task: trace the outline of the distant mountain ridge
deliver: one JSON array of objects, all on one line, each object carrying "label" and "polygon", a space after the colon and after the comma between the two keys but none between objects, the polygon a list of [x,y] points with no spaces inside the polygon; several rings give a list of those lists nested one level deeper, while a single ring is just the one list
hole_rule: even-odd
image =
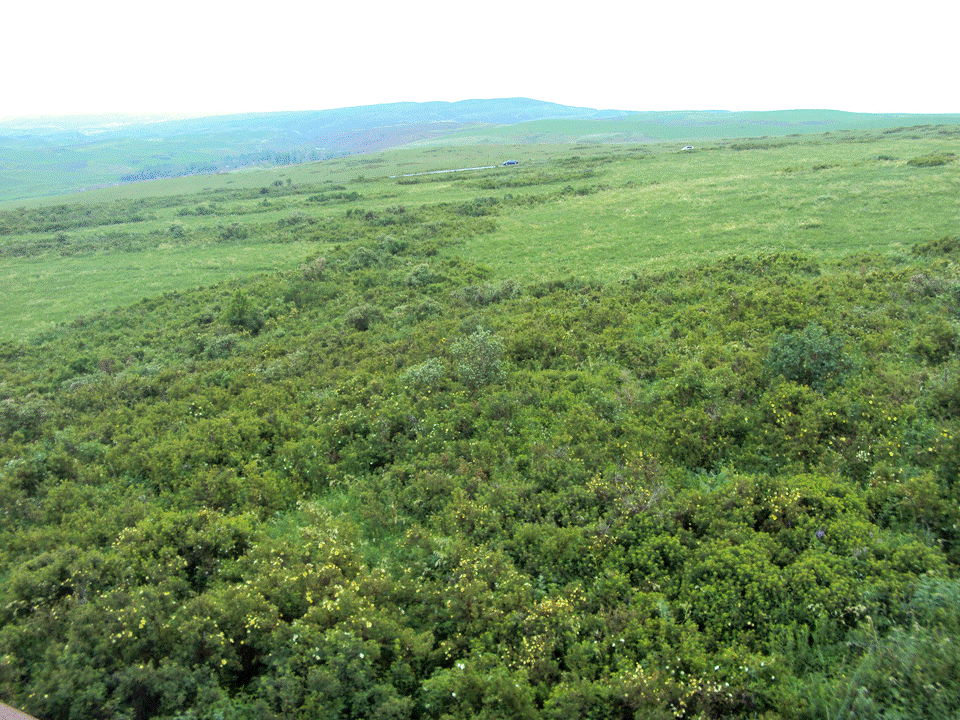
[{"label": "distant mountain ridge", "polygon": [[106,115],[25,118],[0,120],[0,201],[73,192],[80,189],[141,180],[228,171],[252,165],[285,165],[369,152],[413,144],[426,145],[450,142],[484,144],[603,142],[634,143],[681,140],[685,142],[761,136],[960,122],[960,115],[875,115],[823,110],[797,110],[762,112],[692,111],[645,112],[577,107],[526,98],[501,98],[442,102],[406,102],[311,111],[264,112],[205,117]]},{"label": "distant mountain ridge", "polygon": [[533,120],[560,118],[599,118],[628,114],[624,111],[575,107],[524,98],[455,101],[403,102],[310,111],[278,111],[195,117],[172,117],[159,114],[139,115],[116,115],[106,114],[63,116],[41,116],[0,120],[0,136],[19,135],[45,135],[110,132],[125,135],[157,130],[172,134],[220,132],[224,130],[260,126],[302,130],[306,128],[319,131],[374,126],[381,124],[440,122],[508,124]]}]

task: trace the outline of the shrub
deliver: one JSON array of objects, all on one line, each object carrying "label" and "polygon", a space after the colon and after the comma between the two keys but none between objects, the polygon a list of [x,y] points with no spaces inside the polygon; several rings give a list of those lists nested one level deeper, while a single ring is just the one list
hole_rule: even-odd
[{"label": "shrub", "polygon": [[391,312],[391,317],[401,323],[417,323],[427,318],[436,316],[442,314],[444,310],[443,306],[435,301],[428,298],[419,302],[400,305]]},{"label": "shrub", "polygon": [[282,218],[278,221],[278,225],[282,228],[286,226],[295,226],[312,221],[311,217],[301,210],[293,210],[286,216]]},{"label": "shrub", "polygon": [[0,402],[0,438],[8,438],[16,432],[20,432],[28,439],[33,439],[42,427],[44,422],[49,416],[50,410],[46,402],[35,396],[29,396],[25,398],[6,398]]},{"label": "shrub", "polygon": [[470,217],[480,217],[489,215],[493,213],[493,208],[500,202],[495,198],[489,196],[484,198],[476,198],[472,201],[463,203],[455,208],[455,212],[459,215]]},{"label": "shrub", "polygon": [[248,332],[253,335],[257,334],[264,324],[264,320],[259,310],[253,307],[247,295],[239,289],[224,313],[224,321],[231,326]]},{"label": "shrub", "polygon": [[326,257],[318,257],[309,263],[303,266],[303,277],[308,280],[321,280],[324,272],[326,261]]},{"label": "shrub", "polygon": [[911,253],[915,255],[953,255],[960,251],[960,236],[944,236],[943,238],[922,243],[916,245],[911,249]]},{"label": "shrub", "polygon": [[380,256],[376,253],[364,247],[358,247],[351,255],[347,262],[346,267],[348,271],[350,271],[367,268],[380,264]]},{"label": "shrub", "polygon": [[936,365],[945,362],[956,352],[958,345],[957,331],[953,325],[943,318],[936,318],[925,323],[918,328],[917,336],[910,345],[911,350],[929,363]]},{"label": "shrub", "polygon": [[955,155],[948,153],[942,154],[932,154],[913,158],[909,160],[907,164],[916,167],[930,167],[941,166],[953,161],[956,157]]},{"label": "shrub", "polygon": [[418,287],[428,285],[435,282],[440,279],[429,264],[425,263],[421,263],[413,267],[407,275],[405,279],[406,283],[413,287]]},{"label": "shrub", "polygon": [[438,389],[441,381],[446,374],[446,370],[442,361],[436,358],[431,358],[420,364],[407,369],[400,375],[399,379],[402,384],[420,391],[433,391]]},{"label": "shrub", "polygon": [[830,334],[820,325],[814,323],[809,325],[801,331],[780,335],[771,346],[765,362],[765,368],[770,374],[782,376],[786,380],[806,385],[821,392],[828,388],[836,385],[851,368],[852,364],[844,351],[844,343],[842,338]]},{"label": "shrub", "polygon": [[381,310],[375,306],[368,304],[364,304],[350,309],[346,314],[344,318],[344,326],[353,328],[359,331],[366,331],[375,322],[382,319],[383,315]]},{"label": "shrub", "polygon": [[229,225],[220,227],[220,235],[221,239],[227,241],[237,239],[246,239],[249,235],[249,229],[239,223],[236,222]]},{"label": "shrub", "polygon": [[402,252],[407,249],[408,244],[406,240],[399,239],[391,235],[385,235],[380,242],[380,249],[384,252],[391,255],[395,255]]},{"label": "shrub", "polygon": [[472,335],[457,342],[452,348],[452,352],[457,361],[457,371],[461,381],[472,390],[497,382],[502,382],[505,378],[505,372],[502,366],[502,358],[504,351],[504,344],[500,338],[492,335],[486,329],[478,329]]},{"label": "shrub", "polygon": [[222,359],[231,356],[237,347],[240,336],[233,334],[216,337],[205,342],[203,346],[203,353],[206,358],[211,359]]},{"label": "shrub", "polygon": [[960,661],[960,646],[956,643],[958,586],[956,581],[936,579],[928,576],[921,580],[915,596],[907,605],[907,625],[895,627],[882,637],[871,622],[854,634],[848,646],[862,648],[863,654],[847,672],[826,682],[819,676],[800,682],[808,701],[807,717],[902,718],[956,718],[960,713],[960,681],[956,670]]},{"label": "shrub", "polygon": [[521,295],[521,287],[514,281],[509,279],[498,283],[486,283],[478,285],[468,285],[452,292],[452,296],[456,299],[469,304],[482,306],[516,298]]}]

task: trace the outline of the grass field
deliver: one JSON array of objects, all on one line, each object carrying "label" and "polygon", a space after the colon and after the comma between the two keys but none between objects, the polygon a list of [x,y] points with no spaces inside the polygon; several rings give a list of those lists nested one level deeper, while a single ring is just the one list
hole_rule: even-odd
[{"label": "grass field", "polygon": [[[334,243],[359,242],[342,220],[350,210],[376,213],[398,208],[448,208],[481,200],[489,204],[486,232],[465,232],[440,250],[491,267],[497,276],[525,281],[574,275],[611,281],[642,270],[660,270],[727,256],[796,251],[825,258],[861,252],[899,253],[914,243],[956,233],[960,220],[960,163],[951,161],[960,146],[960,125],[710,141],[683,153],[677,143],[637,144],[444,145],[396,150],[314,164],[126,185],[69,196],[0,204],[0,317],[5,338],[21,338],[50,325],[157,294],[292,267]],[[909,161],[939,153],[942,165],[922,166]],[[519,167],[498,167],[509,156],[521,159]],[[491,165],[492,169],[421,174]],[[385,227],[382,234],[408,231]]]},{"label": "grass field", "polygon": [[0,307],[3,311],[4,335],[8,338],[22,337],[81,315],[86,315],[133,303],[144,298],[194,287],[208,285],[228,279],[286,268],[301,262],[309,250],[305,243],[247,245],[225,248],[217,246],[201,247],[194,246],[151,250],[135,253],[109,253],[60,258],[55,262],[43,257],[12,262],[5,260],[1,265]]},{"label": "grass field", "polygon": [[560,196],[548,203],[505,213],[495,234],[471,240],[457,252],[527,281],[545,274],[586,273],[610,280],[637,269],[662,269],[730,255],[798,251],[826,257],[866,251],[897,252],[914,243],[956,232],[960,219],[960,165],[952,164],[929,168],[908,165],[909,159],[944,150],[942,136],[894,140],[880,139],[853,142],[799,141],[780,147],[733,150],[731,144],[707,146],[688,153],[659,153],[632,162],[623,154],[599,172],[597,181],[575,185],[575,193]]}]

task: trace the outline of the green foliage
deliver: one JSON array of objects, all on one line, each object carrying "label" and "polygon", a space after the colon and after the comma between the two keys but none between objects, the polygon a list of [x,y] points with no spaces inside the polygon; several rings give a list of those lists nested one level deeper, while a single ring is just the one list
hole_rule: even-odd
[{"label": "green foliage", "polygon": [[502,340],[482,327],[469,336],[459,340],[450,348],[456,362],[457,377],[471,390],[475,391],[484,386],[504,381],[506,375],[503,365],[505,346]]},{"label": "green foliage", "polygon": [[265,324],[262,315],[253,305],[246,293],[242,290],[238,290],[225,310],[223,316],[224,321],[231,327],[256,335]]},{"label": "green foliage", "polygon": [[383,318],[383,313],[379,308],[373,305],[365,304],[350,308],[344,316],[343,322],[344,326],[359,331],[365,331],[369,329],[371,325]]},{"label": "green foliage", "polygon": [[917,329],[917,336],[911,344],[911,349],[929,363],[936,365],[942,364],[955,355],[960,343],[957,330],[954,324],[942,317],[936,317],[922,323]]},{"label": "green foliage", "polygon": [[434,283],[440,280],[441,278],[430,264],[426,263],[420,263],[412,268],[407,275],[405,279],[406,283],[413,287],[423,287]]},{"label": "green foliage", "polygon": [[921,167],[932,167],[941,166],[953,161],[956,159],[956,155],[949,153],[937,153],[913,158],[908,160],[907,164],[912,166]]},{"label": "green foliage", "polygon": [[[261,179],[247,189],[171,201],[168,210],[235,206],[237,222],[256,216],[248,240],[301,233],[305,245],[287,269],[153,297],[121,309],[88,315],[0,349],[0,696],[40,717],[453,718],[457,717],[656,718],[950,717],[957,714],[957,564],[960,560],[960,392],[953,241],[938,241],[898,255],[747,252],[715,262],[624,272],[612,283],[558,270],[529,284],[456,256],[467,242],[523,211],[564,205],[587,235],[581,210],[611,194],[616,174],[635,161],[655,176],[657,153],[597,155],[563,161],[541,195],[476,204],[477,184],[506,175],[403,186],[402,193],[461,187],[449,204],[379,196],[375,178],[364,182],[367,209],[327,214],[308,194],[338,192],[327,185]],[[789,181],[822,163],[818,184],[844,169],[823,137],[820,145],[787,144],[811,152]],[[188,213],[183,241],[218,243],[216,221]],[[558,175],[589,169],[610,188],[568,193]],[[177,242],[157,200],[156,243]],[[787,148],[738,150],[757,164]],[[535,194],[537,169],[508,177]],[[698,152],[698,163],[721,162],[729,147]],[[890,163],[884,171],[930,176]]]},{"label": "green foliage", "polygon": [[430,392],[438,390],[447,373],[443,362],[436,358],[431,358],[422,363],[411,367],[402,372],[398,378],[399,382],[421,392]]},{"label": "green foliage", "polygon": [[919,243],[911,248],[911,252],[915,255],[946,255],[950,256],[955,255],[960,251],[960,236],[945,236],[940,239]]},{"label": "green foliage", "polygon": [[249,228],[246,226],[236,222],[229,225],[220,227],[220,238],[225,241],[240,240],[247,238],[249,235]]},{"label": "green foliage", "polygon": [[352,270],[357,270],[371,267],[380,264],[381,260],[380,255],[376,252],[363,247],[358,247],[349,258],[347,261],[347,269]]},{"label": "green foliage", "polygon": [[823,391],[837,385],[851,369],[852,362],[844,351],[844,343],[842,337],[827,332],[823,327],[815,323],[807,326],[801,331],[779,335],[772,345],[765,361],[765,366],[768,372],[780,376],[789,381],[806,385],[818,391]]},{"label": "green foliage", "polygon": [[869,618],[851,638],[850,646],[855,651],[841,673],[833,677],[815,676],[797,685],[804,717],[877,718],[952,718],[960,716],[960,683],[956,672],[960,658],[955,642],[957,635],[957,582],[929,576],[921,579],[913,596],[904,606],[905,622],[881,634]]},{"label": "green foliage", "polygon": [[6,439],[16,434],[21,436],[23,440],[33,440],[37,438],[42,427],[50,412],[50,408],[41,397],[29,396],[23,398],[9,397],[0,401],[0,438]]},{"label": "green foliage", "polygon": [[474,305],[481,306],[518,298],[522,292],[520,287],[514,280],[507,280],[497,283],[485,283],[477,285],[469,285],[458,289],[453,292],[453,297],[463,302]]}]

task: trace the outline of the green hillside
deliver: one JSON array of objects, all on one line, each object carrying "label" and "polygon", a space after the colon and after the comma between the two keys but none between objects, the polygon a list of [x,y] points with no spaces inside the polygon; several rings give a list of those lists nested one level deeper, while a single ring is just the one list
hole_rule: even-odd
[{"label": "green hillside", "polygon": [[957,125],[703,142],[684,152],[678,143],[412,148],[268,171],[163,181],[6,206],[0,215],[4,339],[0,346],[0,698],[45,720],[81,718],[701,719],[948,718],[960,715],[960,367]]},{"label": "green hillside", "polygon": [[[951,232],[958,222],[956,162],[925,168],[910,161],[957,151],[957,125],[917,129],[710,142],[683,153],[677,144],[603,145],[546,144],[413,148],[269,170],[166,180],[0,206],[0,252],[4,281],[0,288],[0,317],[5,338],[17,338],[83,314],[256,272],[293,268],[308,254],[325,252],[329,245],[360,240],[358,212],[390,215],[390,208],[421,209],[426,215],[450,213],[449,204],[465,207],[479,229],[438,244],[438,252],[482,263],[502,277],[521,281],[574,274],[609,282],[642,270],[662,270],[745,253],[805,252],[826,259],[853,252],[902,253],[906,247]],[[367,236],[406,231],[385,218],[382,225],[362,230]],[[498,167],[510,156],[522,159],[518,167]],[[461,172],[432,171],[489,167]]]},{"label": "green hillside", "polygon": [[770,138],[842,132],[897,130],[927,126],[955,125],[960,117],[953,115],[913,115],[854,113],[826,110],[792,110],[755,112],[687,111],[625,113],[614,117],[552,118],[474,127],[413,144],[425,145],[528,143],[532,144],[557,142],[591,144],[602,143],[697,142],[727,140],[737,138]]},{"label": "green hillside", "polygon": [[635,112],[572,107],[522,98],[504,98],[455,102],[399,103],[318,111],[281,112],[198,118],[102,116],[0,120],[0,202],[58,195],[155,179],[203,176],[246,169],[289,166],[407,147],[526,145],[534,154],[541,143],[584,144],[683,142],[892,129],[921,126],[956,125],[960,115],[863,114],[823,110],[802,110],[759,112]]}]

